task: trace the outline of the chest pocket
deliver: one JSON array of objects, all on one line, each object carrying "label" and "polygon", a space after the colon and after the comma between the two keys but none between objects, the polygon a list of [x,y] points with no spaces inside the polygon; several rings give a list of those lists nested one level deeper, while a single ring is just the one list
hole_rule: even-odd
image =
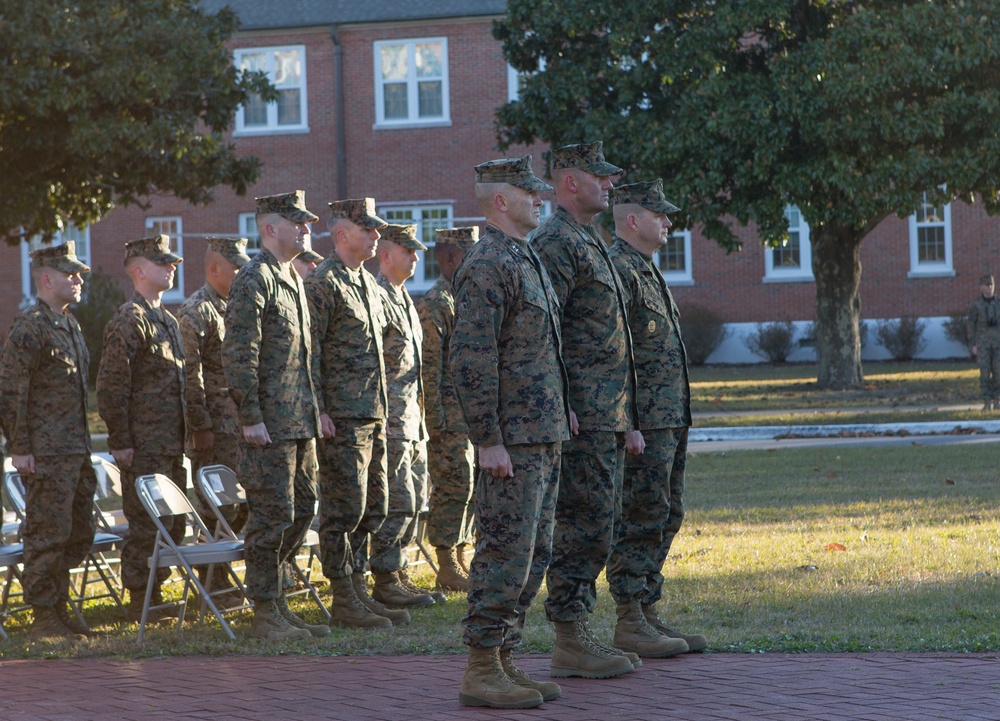
[{"label": "chest pocket", "polygon": [[54,347],[49,349],[47,354],[48,364],[52,369],[53,373],[64,376],[71,376],[77,372],[77,364],[75,358],[68,352],[61,348]]},{"label": "chest pocket", "polygon": [[671,318],[663,295],[655,289],[644,287],[642,291],[642,302],[647,311],[666,319]]}]

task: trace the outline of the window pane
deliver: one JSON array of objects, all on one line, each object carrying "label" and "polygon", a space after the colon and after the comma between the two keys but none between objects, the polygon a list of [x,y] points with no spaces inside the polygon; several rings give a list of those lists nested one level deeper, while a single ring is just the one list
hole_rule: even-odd
[{"label": "window pane", "polygon": [[263,53],[245,53],[241,55],[241,70],[258,71],[266,71],[266,55]]},{"label": "window pane", "polygon": [[[449,224],[449,214],[446,208],[423,209],[422,214],[422,220],[420,227],[422,241],[429,249],[433,247],[436,236],[435,231],[440,228],[447,228]],[[440,275],[440,268],[431,250],[424,252],[424,280],[429,282],[437,279]]]},{"label": "window pane", "polygon": [[387,222],[394,224],[413,224],[413,215],[412,210],[395,209],[397,210],[392,210],[380,211],[380,213]]},{"label": "window pane", "polygon": [[383,86],[384,108],[385,119],[408,119],[407,85],[404,83],[392,83]]},{"label": "window pane", "polygon": [[659,249],[658,266],[663,271],[673,271],[686,272],[685,251],[685,244],[684,237],[671,235],[665,245]]},{"label": "window pane", "polygon": [[790,231],[788,241],[773,250],[773,266],[776,268],[801,268],[800,240],[798,231]]},{"label": "window pane", "polygon": [[275,70],[274,83],[277,86],[290,85],[301,85],[301,62],[298,50],[275,51]]},{"label": "window pane", "polygon": [[382,70],[382,77],[383,81],[405,81],[407,78],[407,49],[405,45],[392,45],[388,46],[382,46],[381,50]]},{"label": "window pane", "polygon": [[439,80],[430,82],[422,82],[418,84],[419,110],[419,117],[423,118],[430,117],[440,117],[443,115],[442,96],[442,84]]},{"label": "window pane", "polygon": [[927,226],[918,228],[918,256],[919,262],[938,263],[943,263],[946,261],[945,254],[945,236],[944,227],[940,226]]},{"label": "window pane", "polygon": [[301,91],[297,89],[288,89],[279,91],[278,112],[278,125],[297,125],[301,123],[301,105],[300,103]]},{"label": "window pane", "polygon": [[248,239],[247,251],[248,255],[255,255],[261,249],[260,242],[255,220],[255,214],[250,213],[240,214],[240,226],[239,235]]},{"label": "window pane", "polygon": [[251,95],[244,106],[244,127],[267,126],[267,105],[259,95]]},{"label": "window pane", "polygon": [[440,43],[422,43],[416,45],[416,70],[418,78],[438,78],[443,75],[442,52],[442,47]]}]

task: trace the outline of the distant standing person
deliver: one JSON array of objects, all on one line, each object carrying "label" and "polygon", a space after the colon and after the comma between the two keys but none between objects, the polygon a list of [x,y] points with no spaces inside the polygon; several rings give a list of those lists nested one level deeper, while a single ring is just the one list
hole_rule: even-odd
[{"label": "distant standing person", "polygon": [[480,239],[478,226],[437,230],[433,252],[441,274],[417,305],[423,331],[423,374],[425,397],[425,416],[429,433],[428,454],[431,485],[427,523],[428,540],[435,549],[438,566],[437,585],[444,590],[466,592],[468,579],[464,569],[464,547],[469,540],[473,518],[472,502],[475,466],[474,451],[455,388],[449,358],[451,342],[455,324],[455,301],[452,281],[456,270],[467,252]]},{"label": "distant standing person", "polygon": [[304,281],[323,260],[323,256],[311,249],[312,247],[308,247],[292,260],[292,266]]},{"label": "distant standing person", "polygon": [[79,325],[69,310],[69,305],[80,301],[84,274],[91,269],[77,258],[73,240],[61,245],[31,252],[31,273],[37,292],[37,302],[18,315],[8,334],[0,368],[0,421],[13,467],[21,474],[25,489],[24,566],[21,581],[26,602],[32,606],[34,616],[30,634],[33,639],[52,637],[80,639],[91,632],[68,611],[70,571],[82,562],[94,542],[93,498],[97,481],[91,462],[91,441],[87,422],[89,353]]},{"label": "distant standing person", "polygon": [[606,570],[610,591],[616,602],[617,618],[614,646],[643,656],[664,657],[703,649],[708,645],[704,635],[677,633],[657,617],[656,604],[662,597],[663,583],[662,567],[684,518],[683,497],[688,431],[691,424],[690,395],[686,350],[681,336],[679,311],[660,270],[653,264],[653,255],[668,241],[671,224],[668,215],[679,210],[665,199],[660,179],[616,187],[612,192],[617,240],[608,253],[619,275],[625,293],[636,370],[639,428],[628,433],[642,435],[641,452],[626,454],[621,519]]},{"label": "distant standing person", "polygon": [[969,307],[967,326],[968,337],[972,343],[971,351],[977,358],[980,371],[980,391],[983,402],[983,410],[994,410],[1000,403],[1000,301],[995,296],[994,276],[987,274],[980,277],[979,286],[981,295]]},{"label": "distant standing person", "polygon": [[[129,523],[121,553],[123,583],[129,591],[128,621],[140,622],[149,571],[147,560],[153,553],[157,529],[137,496],[136,477],[159,472],[184,490],[187,486],[187,472],[183,465],[185,432],[185,374],[183,345],[177,320],[161,303],[162,295],[172,287],[177,267],[183,259],[171,251],[167,234],[126,242],[124,267],[136,290],[132,298],[122,305],[105,328],[97,386],[97,407],[108,428],[108,448],[122,472],[123,510]],[[180,542],[185,532],[184,516],[173,516],[162,519],[175,541]],[[152,605],[162,604],[161,585],[171,575],[168,568],[157,572],[158,583],[153,587]],[[160,609],[150,613],[149,620],[156,621],[177,616],[174,609]]]}]

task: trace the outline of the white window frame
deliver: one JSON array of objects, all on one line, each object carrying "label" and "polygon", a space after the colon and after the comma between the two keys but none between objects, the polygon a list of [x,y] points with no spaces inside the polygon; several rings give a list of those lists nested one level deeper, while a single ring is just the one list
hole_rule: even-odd
[{"label": "white window frame", "polygon": [[[453,203],[449,201],[429,201],[413,203],[389,203],[379,206],[377,211],[380,216],[392,224],[415,224],[417,228],[417,237],[429,250],[418,252],[418,262],[413,275],[405,284],[409,292],[424,292],[434,285],[436,278],[426,278],[425,272],[427,255],[432,253],[435,242],[434,233],[429,233],[432,237],[425,237],[424,225],[427,220],[422,217],[423,211],[444,211],[446,217],[441,219],[439,227],[448,228],[454,227]],[[396,217],[391,219],[387,216],[405,215],[409,218]]]},{"label": "white window frame", "polygon": [[[908,220],[910,261],[910,270],[907,277],[954,277],[951,212],[951,204],[948,203],[941,207],[943,217],[937,222],[919,222],[916,213],[910,215]],[[942,227],[944,232],[945,258],[943,262],[935,262],[919,261],[919,229],[927,227]],[[925,193],[922,204],[927,207],[939,208],[928,203]]]},{"label": "white window frame", "polygon": [[681,230],[670,234],[671,238],[681,239],[684,247],[684,264],[685,266],[683,270],[664,270],[660,267],[661,255],[658,249],[653,256],[654,264],[660,271],[666,282],[670,285],[694,285],[692,266],[691,247],[692,249],[692,234],[690,230]]},{"label": "white window frame", "polygon": [[[269,80],[280,90],[297,88],[300,92],[299,105],[300,123],[278,125],[278,102],[267,103],[267,125],[246,126],[244,108],[240,105],[236,114],[234,136],[241,136],[304,133],[309,132],[308,119],[308,107],[306,50],[304,45],[289,45],[248,48],[239,48],[234,51],[234,62],[238,70],[242,65],[242,58],[247,55],[264,53],[267,57],[266,69]],[[298,52],[300,60],[299,83],[276,83],[275,64],[275,57],[278,52]]]},{"label": "white window frame", "polygon": [[[428,38],[403,39],[374,41],[373,46],[374,88],[376,112],[376,121],[373,128],[378,129],[447,126],[451,126],[449,81],[448,48],[447,37],[432,37]],[[440,117],[419,118],[419,101],[418,86],[419,80],[416,75],[415,53],[417,44],[436,44],[441,44],[442,66],[442,113]],[[404,119],[386,119],[383,86],[381,52],[383,47],[405,45],[407,53],[407,101],[408,117]]]},{"label": "white window frame", "polygon": [[507,66],[507,102],[517,102],[520,98],[520,85],[522,73],[520,73],[508,63]]},{"label": "white window frame", "polygon": [[90,227],[85,225],[83,229],[78,229],[72,223],[68,223],[64,230],[57,232],[49,243],[43,243],[40,236],[20,241],[21,283],[22,297],[21,308],[33,304],[37,295],[33,291],[32,285],[30,252],[43,247],[58,246],[69,240],[76,241],[76,254],[80,261],[92,267],[91,259],[92,255],[90,233]]},{"label": "white window frame", "polygon": [[259,253],[261,248],[259,232],[256,223],[256,213],[240,213],[238,220],[239,226],[238,237],[244,237],[248,239],[248,244],[246,250],[247,255],[251,257]]},{"label": "white window frame", "polygon": [[786,216],[791,224],[790,214],[793,210],[797,212],[801,224],[796,228],[789,225],[789,232],[798,232],[800,263],[799,267],[793,268],[781,266],[775,266],[774,261],[775,249],[768,247],[764,248],[765,272],[763,282],[814,282],[811,257],[810,227],[801,212],[796,206],[789,205],[786,209]]},{"label": "white window frame", "polygon": [[[147,237],[162,234],[170,236],[170,248],[176,254],[183,257],[183,222],[181,216],[160,216],[156,217],[146,217],[145,222]],[[184,301],[186,297],[184,289],[184,263],[180,263],[177,267],[174,278],[174,286],[163,294],[161,301],[165,303],[179,303]],[[171,233],[165,233],[157,226],[165,223],[176,223],[176,232]]]}]

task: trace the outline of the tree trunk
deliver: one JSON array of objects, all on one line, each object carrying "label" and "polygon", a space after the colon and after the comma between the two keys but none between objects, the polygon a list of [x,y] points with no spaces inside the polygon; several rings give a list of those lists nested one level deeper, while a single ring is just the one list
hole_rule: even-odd
[{"label": "tree trunk", "polygon": [[817,315],[816,344],[818,359],[818,387],[832,389],[860,388],[863,383],[859,327],[860,313],[860,281],[861,275],[860,246],[863,236],[844,228],[827,227],[812,229],[812,260],[817,299]]}]

